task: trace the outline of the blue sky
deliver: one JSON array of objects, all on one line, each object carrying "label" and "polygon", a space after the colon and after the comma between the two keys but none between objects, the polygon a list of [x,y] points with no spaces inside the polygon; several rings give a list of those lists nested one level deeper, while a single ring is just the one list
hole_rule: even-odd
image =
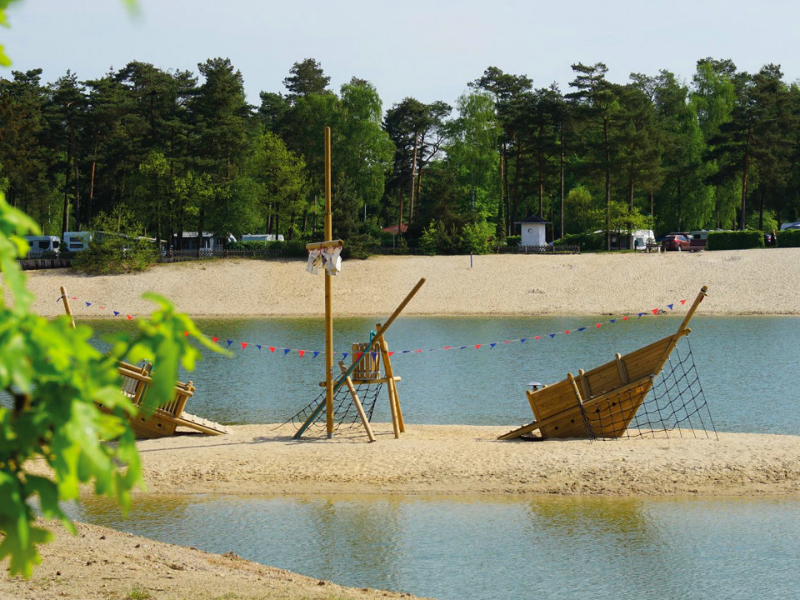
[{"label": "blue sky", "polygon": [[787,81],[800,79],[800,3],[778,0],[757,2],[686,0],[664,2],[617,0],[577,0],[562,3],[531,0],[404,0],[400,2],[341,0],[337,2],[229,0],[139,0],[141,15],[131,19],[121,0],[25,0],[9,8],[10,30],[0,30],[0,38],[18,71],[42,67],[45,82],[53,81],[70,69],[82,79],[96,78],[133,60],[150,62],[163,69],[186,69],[197,73],[197,63],[219,56],[228,57],[243,74],[249,102],[258,103],[258,91],[284,91],[282,82],[292,64],[310,56],[320,61],[335,90],[355,76],[372,81],[387,107],[410,95],[426,103],[441,99],[451,104],[488,65],[533,78],[536,88],[558,82],[565,92],[572,77],[571,63],[607,63],[611,81],[625,82],[632,71],[655,75],[659,69],[669,69],[688,82],[700,57],[731,58],[741,70],[752,72],[769,62],[781,64]]}]

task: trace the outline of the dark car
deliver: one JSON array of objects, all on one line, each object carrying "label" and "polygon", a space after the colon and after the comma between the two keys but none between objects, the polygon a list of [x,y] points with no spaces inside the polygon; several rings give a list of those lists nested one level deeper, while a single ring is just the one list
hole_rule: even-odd
[{"label": "dark car", "polygon": [[666,251],[681,251],[690,249],[691,242],[685,235],[675,234],[670,234],[665,236],[662,242],[662,248]]}]

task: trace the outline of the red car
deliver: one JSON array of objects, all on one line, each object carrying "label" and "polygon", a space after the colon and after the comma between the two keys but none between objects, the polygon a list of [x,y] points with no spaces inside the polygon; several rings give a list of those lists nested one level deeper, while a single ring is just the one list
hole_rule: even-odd
[{"label": "red car", "polygon": [[665,236],[662,242],[662,248],[666,251],[681,251],[690,249],[691,242],[686,236],[677,234],[672,234]]}]

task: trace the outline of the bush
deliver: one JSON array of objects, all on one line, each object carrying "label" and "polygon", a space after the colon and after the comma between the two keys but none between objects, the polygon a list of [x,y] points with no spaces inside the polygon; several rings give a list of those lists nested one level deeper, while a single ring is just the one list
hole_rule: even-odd
[{"label": "bush", "polygon": [[460,237],[459,244],[461,252],[465,253],[486,254],[491,252],[491,239],[494,232],[494,226],[486,221],[481,223],[469,223],[464,226]]},{"label": "bush", "polygon": [[505,245],[511,248],[515,248],[519,246],[521,242],[521,235],[515,235],[511,236],[507,236]]},{"label": "bush", "polygon": [[101,240],[92,240],[89,244],[89,248],[77,254],[72,263],[73,268],[90,275],[100,275],[117,274],[144,271],[158,261],[158,252],[155,246],[151,242],[123,237],[106,236]]},{"label": "bush", "polygon": [[346,241],[342,253],[342,258],[362,259],[366,259],[373,254],[374,250],[379,244],[379,240],[371,235],[366,233],[350,236]]},{"label": "bush", "polygon": [[709,232],[706,246],[706,250],[730,250],[739,249],[764,248],[764,235],[762,231],[746,230],[741,231],[735,231]]},{"label": "bush", "polygon": [[155,243],[143,237],[144,230],[138,225],[132,212],[121,206],[115,216],[101,212],[92,220],[91,229],[95,232],[88,248],[77,255],[71,264],[74,269],[90,275],[100,275],[117,274],[141,271],[145,270],[157,262],[160,251]]},{"label": "bush", "polygon": [[307,258],[306,241],[299,239],[284,241],[255,241],[233,242],[227,245],[227,249],[232,250],[240,250],[261,251],[279,257],[302,258]]},{"label": "bush", "polygon": [[553,242],[554,246],[579,246],[582,252],[601,251],[606,248],[606,243],[605,234],[601,233],[582,233],[578,234],[568,234],[558,240]]},{"label": "bush", "polygon": [[784,230],[776,232],[777,244],[778,247],[800,247],[800,230]]}]

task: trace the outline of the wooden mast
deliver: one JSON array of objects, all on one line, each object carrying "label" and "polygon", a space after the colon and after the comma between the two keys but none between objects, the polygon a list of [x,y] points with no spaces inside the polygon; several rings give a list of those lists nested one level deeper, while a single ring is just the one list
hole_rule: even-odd
[{"label": "wooden mast", "polygon": [[[333,328],[332,305],[332,274],[325,268],[325,329],[326,383],[326,421],[327,435],[329,439],[333,437],[334,423],[333,357]],[[325,147],[325,207],[324,230],[324,242],[332,242],[331,176],[331,128],[326,126],[324,139]]]}]

